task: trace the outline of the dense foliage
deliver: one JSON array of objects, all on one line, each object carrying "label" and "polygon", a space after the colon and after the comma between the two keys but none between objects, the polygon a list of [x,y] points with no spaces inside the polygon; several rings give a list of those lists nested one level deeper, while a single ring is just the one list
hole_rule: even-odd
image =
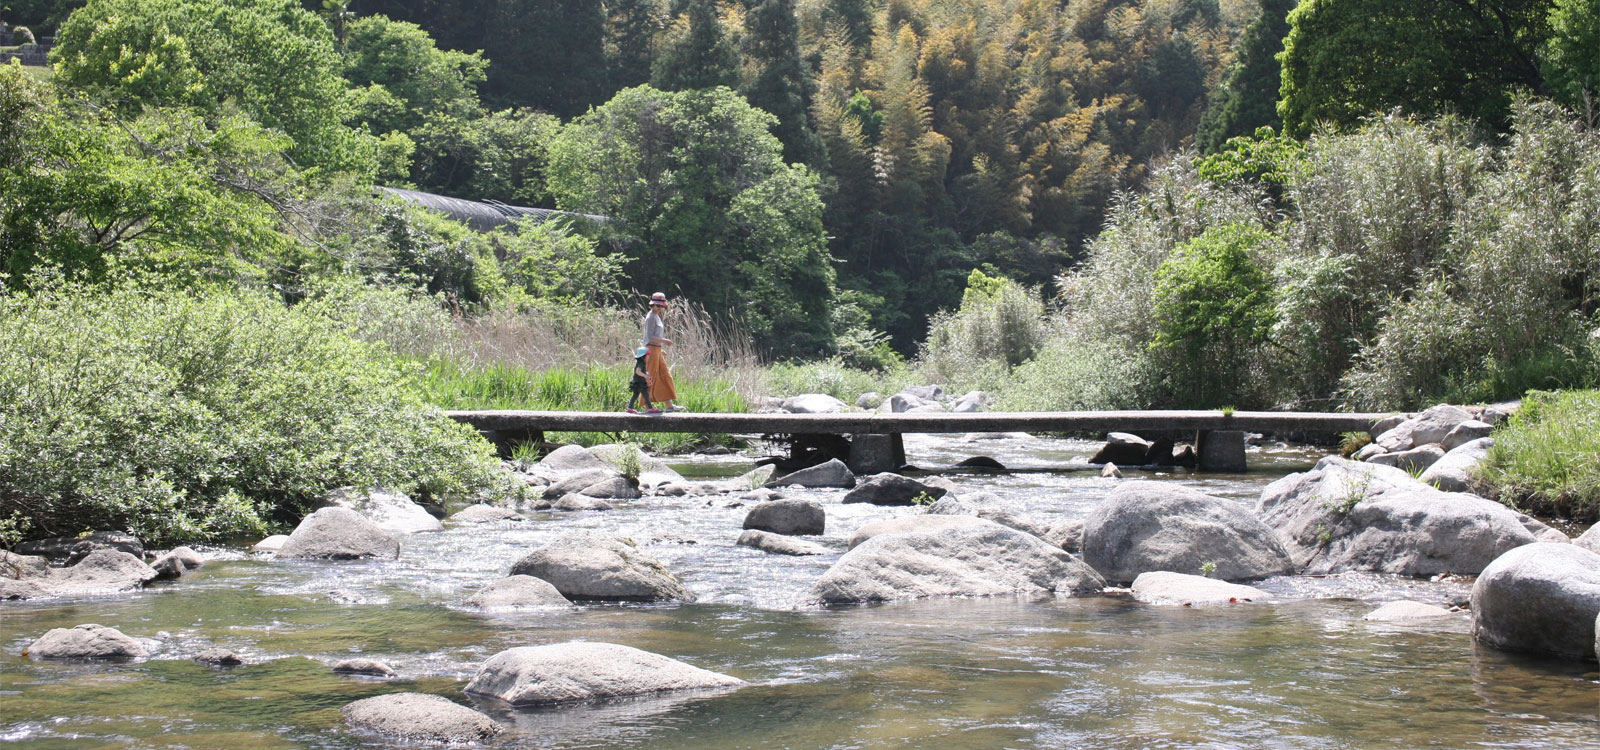
[{"label": "dense foliage", "polygon": [[266,295],[233,293],[153,294],[127,289],[98,293],[69,288],[0,298],[0,322],[9,343],[0,352],[0,499],[8,514],[27,518],[32,536],[73,535],[87,529],[126,529],[153,543],[261,532],[307,513],[330,490],[344,485],[387,486],[442,502],[511,492],[489,448],[469,430],[435,413],[411,390],[412,373],[383,348],[354,340],[315,303],[291,310]]},{"label": "dense foliage", "polygon": [[1600,390],[1531,393],[1507,425],[1494,433],[1495,442],[1476,480],[1487,490],[1526,512],[1564,517],[1589,522],[1600,522]]}]

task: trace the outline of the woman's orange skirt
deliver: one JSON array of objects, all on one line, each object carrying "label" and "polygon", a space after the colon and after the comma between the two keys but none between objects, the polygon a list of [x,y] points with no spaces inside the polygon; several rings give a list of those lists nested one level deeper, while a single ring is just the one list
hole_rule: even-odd
[{"label": "woman's orange skirt", "polygon": [[649,397],[651,402],[663,402],[673,400],[677,398],[674,382],[668,368],[661,345],[649,345],[646,357],[646,370],[651,376],[651,384],[649,388]]}]

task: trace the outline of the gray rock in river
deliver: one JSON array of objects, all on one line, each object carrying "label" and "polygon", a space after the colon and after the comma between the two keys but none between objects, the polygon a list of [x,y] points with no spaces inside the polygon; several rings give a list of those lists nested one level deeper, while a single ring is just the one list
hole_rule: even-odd
[{"label": "gray rock in river", "polygon": [[795,485],[810,488],[852,488],[856,486],[857,478],[844,463],[834,458],[824,463],[769,480],[766,487],[784,487]]},{"label": "gray rock in river", "polygon": [[908,506],[916,504],[920,497],[932,501],[945,496],[948,492],[943,488],[929,485],[898,474],[885,472],[868,476],[845,495],[842,502],[847,504],[858,503],[868,503],[876,505]]},{"label": "gray rock in river", "polygon": [[[1081,561],[1036,537],[979,518],[973,526],[929,532],[878,535],[854,547],[820,578],[811,591],[813,598],[827,604],[956,596],[986,596],[1010,594],[1067,594],[1098,590],[1105,585],[1101,577]],[[962,519],[967,517],[924,517]]]},{"label": "gray rock in river", "polygon": [[1190,488],[1166,482],[1136,481],[1122,484],[1088,515],[1082,533],[1082,559],[1109,581],[1128,582],[1148,571],[1164,571],[1199,574],[1207,563],[1215,564],[1214,576],[1221,580],[1255,579],[1290,572],[1295,568],[1288,552],[1272,530],[1240,503],[1216,498]]},{"label": "gray rock in river", "polygon": [[537,510],[582,511],[603,511],[612,510],[613,506],[605,500],[573,492],[565,494],[554,500],[545,499],[537,502],[533,507]]},{"label": "gray rock in river", "polygon": [[1362,619],[1367,621],[1388,622],[1396,622],[1447,617],[1451,615],[1450,611],[1440,607],[1415,601],[1393,601],[1384,604],[1377,609],[1365,615]]},{"label": "gray rock in river", "polygon": [[1370,463],[1398,468],[1410,473],[1420,472],[1429,468],[1446,454],[1444,448],[1438,444],[1427,444],[1407,450],[1401,450],[1379,454],[1367,459]]},{"label": "gray rock in river", "polygon": [[533,576],[518,574],[495,581],[481,588],[466,601],[467,605],[487,609],[558,608],[572,607],[572,603],[553,585],[542,579]]},{"label": "gray rock in river", "polygon": [[1121,465],[1139,466],[1145,464],[1147,455],[1152,446],[1151,442],[1129,433],[1113,432],[1108,434],[1106,444],[1092,456],[1089,463],[1098,464],[1115,463]]},{"label": "gray rock in river", "polygon": [[1440,442],[1458,425],[1473,419],[1473,414],[1453,405],[1441,404],[1430,408],[1413,418],[1405,420],[1393,428],[1378,435],[1374,442],[1382,446],[1388,452],[1404,451],[1425,445]]},{"label": "gray rock in river", "polygon": [[543,492],[543,497],[548,500],[555,500],[567,494],[580,492],[585,488],[619,476],[619,474],[607,467],[602,467],[573,472],[546,487]]},{"label": "gray rock in river", "polygon": [[1442,447],[1448,452],[1468,443],[1481,439],[1489,437],[1493,430],[1493,425],[1477,420],[1469,420],[1456,425],[1441,441]]},{"label": "gray rock in river", "polygon": [[575,531],[567,533],[518,561],[510,570],[511,575],[529,575],[548,581],[563,595],[572,600],[642,601],[693,601],[696,597],[664,565],[640,551],[632,541],[602,532]]},{"label": "gray rock in river", "polygon": [[205,558],[191,548],[183,545],[172,549],[158,557],[150,565],[160,579],[175,579],[181,577],[190,571],[202,567],[205,563]]},{"label": "gray rock in river", "polygon": [[[1393,415],[1375,422],[1367,433],[1374,439],[1405,422],[1409,417],[1405,415]],[[1379,448],[1381,452],[1381,445]]]},{"label": "gray rock in river", "polygon": [[74,548],[85,542],[115,549],[137,557],[142,557],[145,551],[142,542],[132,534],[119,531],[96,531],[84,537],[61,537],[27,541],[16,544],[14,552],[23,555],[38,555],[57,560],[64,560],[71,556]]},{"label": "gray rock in river", "polygon": [[751,547],[768,553],[798,556],[820,555],[829,554],[829,550],[815,543],[775,533],[752,529],[747,529],[738,538],[735,545]]},{"label": "gray rock in river", "polygon": [[1022,512],[993,493],[979,492],[960,496],[948,495],[929,506],[926,512],[930,515],[969,515],[994,522],[1042,538],[1048,532],[1048,528],[1036,523],[1025,516]]},{"label": "gray rock in river", "polygon": [[915,533],[931,532],[954,528],[982,527],[996,522],[967,515],[911,515],[869,522],[859,527],[849,540],[848,546],[852,549],[874,537],[886,534]]},{"label": "gray rock in river", "polygon": [[1483,437],[1455,447],[1430,466],[1419,477],[1419,481],[1447,492],[1467,492],[1471,490],[1472,475],[1478,466],[1486,459],[1488,450],[1494,445],[1494,438]]},{"label": "gray rock in river", "polygon": [[397,672],[388,664],[368,658],[353,658],[340,661],[332,667],[332,672],[340,674],[350,674],[386,678],[392,678],[397,676]]},{"label": "gray rock in river", "polygon": [[1593,525],[1584,533],[1576,538],[1571,540],[1575,545],[1593,552],[1600,553],[1600,524]]},{"label": "gray rock in river", "polygon": [[942,386],[933,384],[918,386],[909,386],[902,388],[899,394],[912,396],[926,402],[930,402],[942,400],[945,395]]},{"label": "gray rock in river", "polygon": [[598,469],[611,470],[600,458],[584,447],[575,445],[565,445],[551,452],[531,468],[530,472],[533,476],[546,482],[556,482],[576,472]]},{"label": "gray rock in river", "polygon": [[583,496],[606,499],[639,499],[642,494],[636,481],[623,476],[615,476],[589,485],[577,492]]},{"label": "gray rock in river", "polygon": [[52,595],[52,591],[35,580],[19,580],[0,577],[0,601],[26,600],[44,598]]},{"label": "gray rock in river", "polygon": [[348,508],[336,507],[324,507],[305,517],[277,553],[278,559],[319,559],[346,560],[366,558],[387,559],[399,559],[400,544],[397,538],[366,517]]},{"label": "gray rock in river", "polygon": [[1515,548],[1500,556],[1483,569],[1472,589],[1473,636],[1481,643],[1504,649],[1595,661],[1596,618],[1600,616],[1600,555],[1573,544],[1537,543]]},{"label": "gray rock in river", "polygon": [[1289,475],[1267,486],[1257,506],[1257,515],[1279,533],[1297,566],[1310,575],[1360,570],[1419,577],[1448,573],[1472,576],[1509,549],[1536,542],[1535,533],[1549,527],[1497,503],[1466,493],[1447,493],[1421,483],[1399,469],[1326,456],[1311,471]]},{"label": "gray rock in river", "polygon": [[1135,599],[1148,604],[1171,606],[1192,606],[1214,604],[1229,604],[1267,600],[1272,597],[1261,589],[1200,576],[1164,571],[1143,572],[1133,581],[1131,589]]},{"label": "gray rock in river", "polygon": [[273,552],[275,553],[281,549],[284,543],[288,542],[289,536],[282,534],[268,536],[255,544],[252,548],[253,551],[260,552]]},{"label": "gray rock in river", "polygon": [[101,548],[94,551],[71,567],[51,570],[50,578],[38,581],[45,588],[61,594],[124,592],[140,588],[157,577],[157,572],[141,560],[131,554],[107,548]]},{"label": "gray rock in river", "polygon": [[503,521],[519,521],[524,520],[523,515],[509,508],[480,503],[466,507],[451,516],[447,520],[457,523],[483,523]]},{"label": "gray rock in river", "polygon": [[517,706],[543,705],[684,690],[734,687],[745,684],[743,680],[703,669],[660,655],[621,645],[595,642],[567,642],[540,646],[519,647],[500,652],[485,662],[464,689],[468,693],[493,697]]},{"label": "gray rock in river", "polygon": [[0,550],[0,579],[11,579],[22,580],[47,577],[50,573],[49,560],[43,556],[17,554],[4,550]]},{"label": "gray rock in river", "polygon": [[193,656],[192,660],[204,665],[217,668],[229,668],[239,666],[245,662],[231,650],[217,647],[213,647],[205,650]]},{"label": "gray rock in river", "polygon": [[326,506],[346,508],[365,516],[386,532],[399,535],[426,532],[437,532],[443,529],[441,522],[420,505],[401,492],[378,487],[365,491],[352,487],[344,487],[333,491],[325,500]]},{"label": "gray rock in river", "polygon": [[437,695],[417,693],[394,693],[355,701],[343,707],[341,712],[352,727],[407,741],[454,744],[475,742],[492,738],[503,732],[503,727],[486,715]]},{"label": "gray rock in river", "polygon": [[33,658],[56,659],[115,659],[142,658],[148,655],[145,647],[137,640],[124,634],[117,629],[96,624],[82,624],[72,628],[59,628],[48,631],[27,648],[26,654]]},{"label": "gray rock in river", "polygon": [[790,413],[801,414],[831,414],[844,412],[849,410],[849,406],[842,401],[830,395],[813,393],[796,396],[784,400],[781,405],[782,409]]},{"label": "gray rock in river", "polygon": [[1084,519],[1074,519],[1057,524],[1048,529],[1042,538],[1054,545],[1071,554],[1080,555],[1083,529],[1085,524]]},{"label": "gray rock in river", "polygon": [[748,511],[743,521],[742,528],[788,535],[819,535],[825,533],[826,515],[822,506],[814,501],[777,499],[759,503]]}]

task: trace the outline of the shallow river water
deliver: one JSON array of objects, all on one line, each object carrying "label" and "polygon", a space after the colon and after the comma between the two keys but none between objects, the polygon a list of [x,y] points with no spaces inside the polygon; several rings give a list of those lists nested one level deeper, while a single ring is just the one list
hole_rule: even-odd
[{"label": "shallow river water", "polygon": [[[495,747],[804,748],[1600,748],[1600,676],[1595,667],[1507,654],[1473,644],[1467,615],[1412,626],[1363,622],[1362,616],[1384,601],[1406,598],[1442,604],[1466,599],[1469,585],[1362,576],[1275,578],[1259,584],[1278,598],[1271,602],[1204,608],[1149,607],[1121,597],[961,599],[833,608],[806,605],[806,590],[837,557],[778,557],[734,545],[745,510],[727,497],[624,500],[613,512],[537,513],[529,521],[455,526],[406,538],[399,562],[281,563],[233,549],[204,550],[219,558],[180,582],[124,596],[0,604],[0,743],[17,748],[367,748],[395,745],[344,730],[338,708],[355,699],[401,690],[437,693],[483,710],[517,729],[492,743]],[[626,644],[746,679],[749,687],[549,709],[513,710],[460,692],[480,663],[501,649],[577,639]],[[485,615],[460,606],[473,589],[502,576],[521,555],[573,527],[602,529],[629,536],[679,575],[700,601],[673,605],[589,605],[570,610]],[[1006,475],[950,475],[959,486],[998,492],[1044,523],[1084,516],[1115,484],[1090,473],[1024,471]],[[970,443],[956,437],[907,437],[908,455],[919,466],[942,466],[981,452],[1012,466],[1063,467],[1082,462],[1092,445],[1068,440],[1016,439]],[[43,631],[89,621],[153,642],[152,658],[134,663],[94,665],[31,661],[19,654]],[[1311,466],[1318,454],[1281,449],[1252,452],[1249,475],[1148,475],[1251,503],[1268,481]],[[828,512],[828,532],[814,540],[839,551],[857,525],[912,510],[841,504],[842,491],[785,491],[822,501]],[[333,675],[328,665],[357,654],[387,661],[401,676],[387,681]],[[673,460],[690,477],[731,476],[749,468],[748,456]],[[220,672],[187,659],[211,645],[234,649],[248,664]]]}]

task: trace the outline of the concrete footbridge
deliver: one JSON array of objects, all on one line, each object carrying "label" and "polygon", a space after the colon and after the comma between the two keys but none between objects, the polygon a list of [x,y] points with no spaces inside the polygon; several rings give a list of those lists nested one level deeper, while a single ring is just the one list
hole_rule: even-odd
[{"label": "concrete footbridge", "polygon": [[[1256,432],[1281,436],[1365,431],[1392,414],[1255,411],[1208,411],[1190,410],[1050,412],[902,413],[853,412],[832,414],[714,413],[683,412],[649,415],[612,412],[499,411],[449,411],[447,416],[476,428],[505,455],[518,443],[541,442],[547,432],[754,434],[825,438],[847,455],[842,456],[858,474],[894,470],[905,464],[902,434],[999,432],[1094,434],[1126,432],[1138,435],[1191,435],[1201,471],[1235,472],[1245,470],[1245,433]],[[794,439],[791,444],[797,447],[806,441]]]}]

